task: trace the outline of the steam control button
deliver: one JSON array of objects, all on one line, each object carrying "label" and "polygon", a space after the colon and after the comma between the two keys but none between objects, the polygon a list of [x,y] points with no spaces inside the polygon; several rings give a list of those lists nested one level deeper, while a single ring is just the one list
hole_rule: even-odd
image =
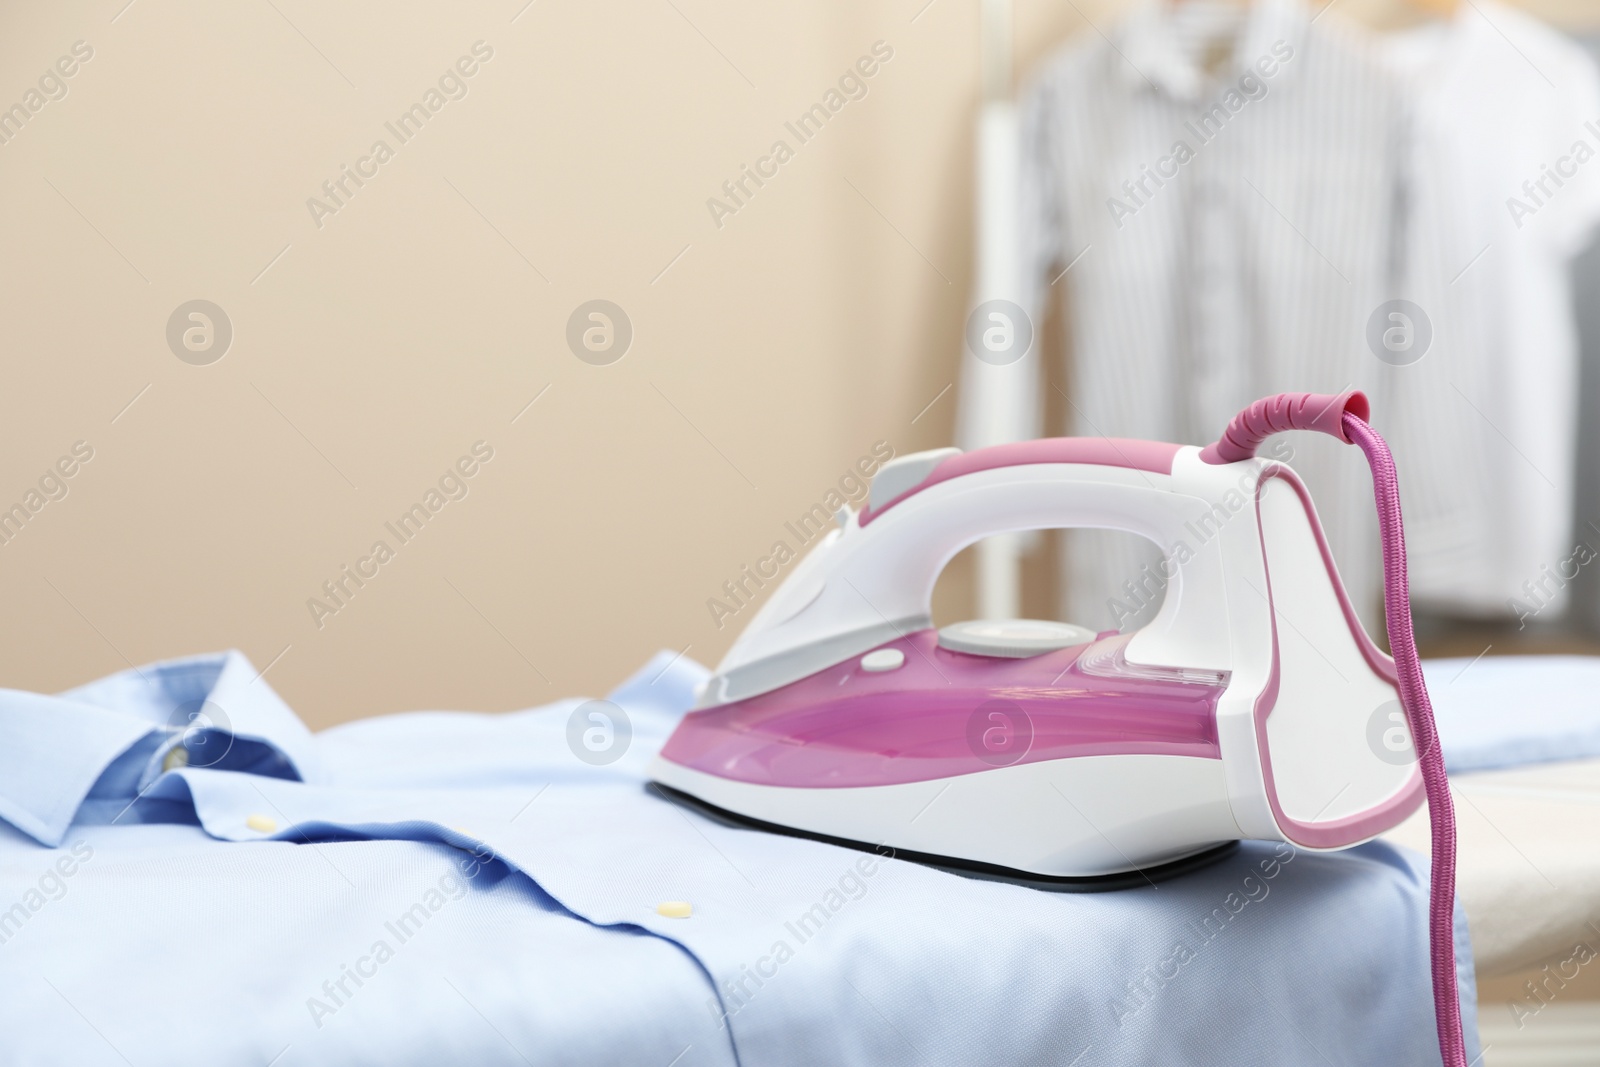
[{"label": "steam control button", "polygon": [[976,620],[960,622],[944,627],[939,631],[939,645],[948,650],[975,655],[1003,658],[1026,658],[1093,641],[1097,635],[1092,631],[1077,625],[1047,620],[1011,619],[1007,620]]},{"label": "steam control button", "polygon": [[860,663],[862,670],[869,672],[888,672],[899,668],[905,663],[905,653],[899,649],[885,648],[868,653],[861,658]]}]

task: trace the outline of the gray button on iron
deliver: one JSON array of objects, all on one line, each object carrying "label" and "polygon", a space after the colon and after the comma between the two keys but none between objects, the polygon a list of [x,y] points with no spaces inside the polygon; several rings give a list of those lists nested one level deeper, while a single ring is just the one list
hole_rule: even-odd
[{"label": "gray button on iron", "polygon": [[1096,635],[1093,631],[1077,625],[1047,620],[1013,619],[1009,620],[974,620],[955,623],[940,629],[938,641],[943,648],[968,654],[1004,658],[1026,658],[1093,641]]},{"label": "gray button on iron", "polygon": [[926,479],[940,463],[949,458],[961,454],[960,448],[947,447],[896,457],[883,465],[872,480],[869,491],[869,505],[875,509],[881,508],[894,499]]}]

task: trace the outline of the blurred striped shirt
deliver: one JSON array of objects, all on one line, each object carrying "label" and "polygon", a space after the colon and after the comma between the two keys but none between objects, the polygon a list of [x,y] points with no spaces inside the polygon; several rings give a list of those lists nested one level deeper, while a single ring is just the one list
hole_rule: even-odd
[{"label": "blurred striped shirt", "polygon": [[[1026,306],[1037,322],[1054,289],[1064,289],[1071,362],[1069,420],[1071,433],[1202,443],[1214,439],[1235,411],[1266,393],[1380,388],[1385,370],[1364,342],[1367,317],[1390,294],[1399,259],[1402,107],[1392,82],[1357,42],[1288,0],[1262,0],[1248,9],[1191,0],[1171,10],[1145,2],[1108,33],[1085,33],[1044,64],[1023,99],[1023,275],[1033,286]],[[1295,439],[1292,462],[1314,493],[1343,577],[1364,619],[1374,616],[1378,585],[1376,536],[1366,467],[1332,441]],[[1070,534],[1063,571],[1067,617],[1091,627],[1119,622],[1112,604],[1159,554],[1135,547],[1132,538],[1087,531]]]}]

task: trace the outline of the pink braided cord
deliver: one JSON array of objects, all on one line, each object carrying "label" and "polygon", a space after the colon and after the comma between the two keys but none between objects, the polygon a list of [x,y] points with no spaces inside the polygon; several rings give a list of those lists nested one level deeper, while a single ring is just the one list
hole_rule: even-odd
[{"label": "pink braided cord", "polygon": [[1411,619],[1405,545],[1396,469],[1390,452],[1382,437],[1361,418],[1346,410],[1342,419],[1343,434],[1363,451],[1371,467],[1380,528],[1385,582],[1384,600],[1389,641],[1398,677],[1399,692],[1418,754],[1428,804],[1432,843],[1430,898],[1430,933],[1432,976],[1438,1037],[1443,1061],[1448,1067],[1467,1067],[1459,1003],[1454,945],[1454,912],[1456,837],[1453,805],[1431,705],[1420,666]]},{"label": "pink braided cord", "polygon": [[1454,943],[1454,908],[1456,840],[1453,806],[1432,708],[1420,666],[1411,619],[1404,534],[1395,462],[1384,440],[1366,421],[1370,410],[1366,397],[1358,391],[1336,394],[1283,394],[1259,400],[1234,417],[1220,439],[1202,451],[1201,458],[1212,464],[1249,459],[1267,436],[1285,430],[1317,430],[1360,447],[1371,469],[1382,544],[1385,615],[1400,697],[1415,744],[1428,803],[1432,843],[1429,917],[1431,972],[1439,1044],[1444,1067],[1467,1067],[1460,1009]]}]

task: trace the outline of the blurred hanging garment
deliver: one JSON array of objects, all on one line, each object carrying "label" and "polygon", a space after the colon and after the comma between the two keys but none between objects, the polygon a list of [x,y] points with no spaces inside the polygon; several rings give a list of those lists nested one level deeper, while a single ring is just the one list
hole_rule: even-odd
[{"label": "blurred hanging garment", "polygon": [[1568,269],[1600,213],[1600,75],[1581,47],[1526,14],[1492,0],[1462,4],[1453,18],[1383,39],[1382,55],[1405,82],[1414,132],[1408,140],[1413,175],[1405,291],[1431,323],[1432,345],[1419,361],[1394,371],[1396,424],[1389,430],[1406,488],[1411,590],[1415,601],[1446,612],[1551,619],[1565,602],[1565,585],[1600,547],[1600,531],[1573,531],[1578,376],[1577,340]]},{"label": "blurred hanging garment", "polygon": [[[1288,390],[1372,389],[1384,368],[1363,343],[1363,323],[1388,292],[1396,257],[1400,100],[1385,72],[1359,44],[1290,0],[1262,0],[1248,8],[1194,0],[1170,8],[1150,0],[1104,34],[1083,33],[1043,66],[1023,95],[1022,248],[1029,312],[1038,322],[1051,292],[1065,288],[1071,368],[1068,432],[1196,443],[1213,439],[1234,411],[1258,396]],[[1366,474],[1331,442],[1294,439],[1276,445],[1304,477],[1319,504],[1335,556],[1359,610],[1370,624],[1377,591],[1376,542]],[[1087,626],[1118,625],[1161,584],[1154,545],[1141,554],[1128,539],[1085,530],[1070,535],[1064,571],[1068,617]]]}]

